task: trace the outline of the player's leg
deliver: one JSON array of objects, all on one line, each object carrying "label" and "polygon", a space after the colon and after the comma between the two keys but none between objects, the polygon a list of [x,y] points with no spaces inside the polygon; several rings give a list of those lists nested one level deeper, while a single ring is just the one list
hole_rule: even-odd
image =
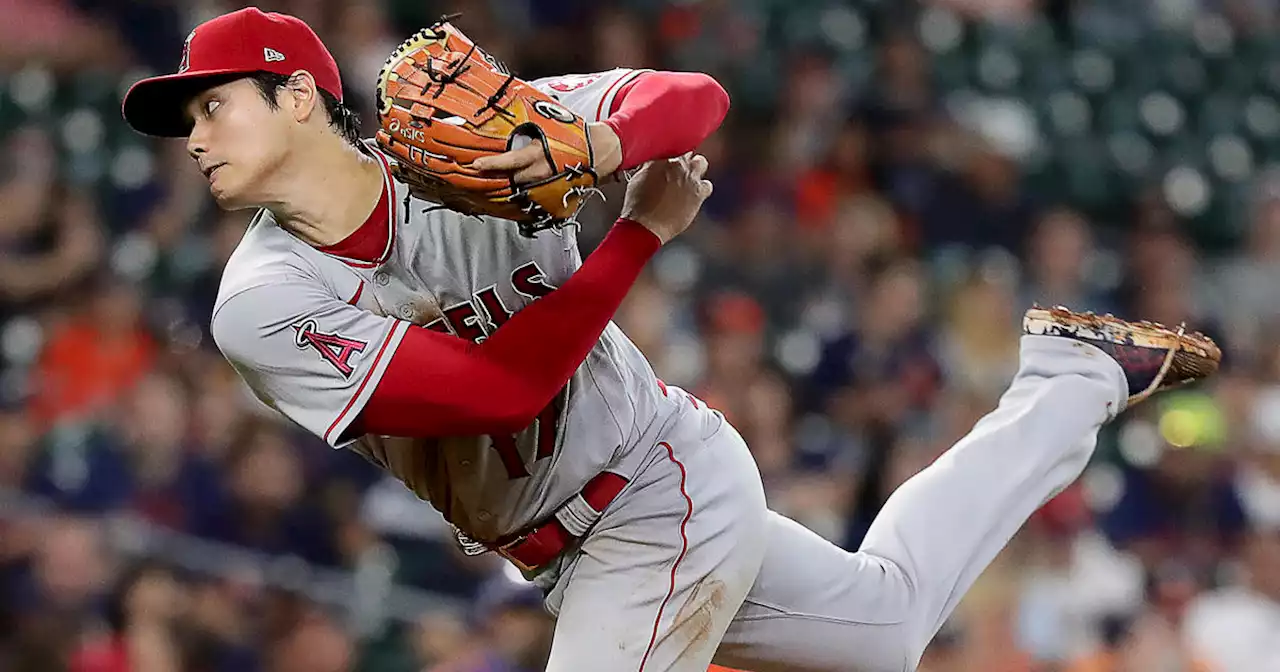
[{"label": "player's leg", "polygon": [[754,582],[764,555],[766,507],[759,473],[745,443],[723,419],[704,408],[688,412],[590,534],[549,596],[548,605],[558,616],[548,672],[579,672],[585,670],[627,670],[649,672],[705,672],[722,636]]},{"label": "player's leg", "polygon": [[[757,672],[789,670],[913,671],[925,646],[979,575],[1038,507],[1078,477],[1091,457],[1098,429],[1123,408],[1129,396],[1161,383],[1160,364],[1168,359],[1177,370],[1168,371],[1170,380],[1197,378],[1213,369],[1195,369],[1202,362],[1184,353],[1176,360],[1166,357],[1168,349],[1076,338],[1089,330],[1059,331],[1051,321],[1048,329],[1033,328],[1032,333],[1067,333],[1073,337],[1032,335],[1022,338],[1020,371],[997,407],[944,456],[904,484],[889,498],[857,553],[847,553],[779,515],[769,522],[769,548],[757,582],[726,635],[716,662]],[[1117,322],[1109,327],[1118,341],[1133,338],[1132,326]],[[1040,312],[1068,328],[1084,316]],[[1153,327],[1148,335],[1176,345],[1181,337]]]}]

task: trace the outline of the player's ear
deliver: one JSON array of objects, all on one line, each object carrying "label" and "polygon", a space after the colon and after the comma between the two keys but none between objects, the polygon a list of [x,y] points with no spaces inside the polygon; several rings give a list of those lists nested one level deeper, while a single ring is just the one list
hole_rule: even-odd
[{"label": "player's ear", "polygon": [[291,112],[297,122],[304,123],[310,119],[321,106],[319,92],[313,76],[305,70],[298,70],[293,73],[286,84],[286,100],[282,101]]}]

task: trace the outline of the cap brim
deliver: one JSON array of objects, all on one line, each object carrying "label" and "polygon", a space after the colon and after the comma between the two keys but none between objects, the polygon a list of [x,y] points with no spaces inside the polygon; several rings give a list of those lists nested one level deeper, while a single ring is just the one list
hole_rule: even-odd
[{"label": "cap brim", "polygon": [[140,80],[130,87],[122,102],[122,114],[127,123],[139,133],[159,137],[185,137],[190,134],[192,123],[184,114],[183,107],[191,97],[210,87],[252,73],[237,69],[220,69],[165,75]]}]

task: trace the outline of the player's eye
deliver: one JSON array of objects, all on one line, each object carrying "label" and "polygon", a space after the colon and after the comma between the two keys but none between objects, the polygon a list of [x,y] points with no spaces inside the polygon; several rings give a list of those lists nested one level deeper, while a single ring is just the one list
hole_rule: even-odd
[{"label": "player's eye", "polygon": [[220,106],[221,102],[215,99],[211,99],[206,101],[204,106],[205,108],[204,113],[205,111],[206,116],[211,116],[216,109]]}]

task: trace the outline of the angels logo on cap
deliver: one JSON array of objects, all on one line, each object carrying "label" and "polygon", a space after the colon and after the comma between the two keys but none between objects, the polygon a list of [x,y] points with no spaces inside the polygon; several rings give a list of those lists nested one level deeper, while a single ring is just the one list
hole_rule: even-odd
[{"label": "angels logo on cap", "polygon": [[195,29],[193,29],[186,38],[184,43],[180,63],[177,72],[180,73],[186,72],[190,66],[190,57],[191,43],[195,35]]}]

